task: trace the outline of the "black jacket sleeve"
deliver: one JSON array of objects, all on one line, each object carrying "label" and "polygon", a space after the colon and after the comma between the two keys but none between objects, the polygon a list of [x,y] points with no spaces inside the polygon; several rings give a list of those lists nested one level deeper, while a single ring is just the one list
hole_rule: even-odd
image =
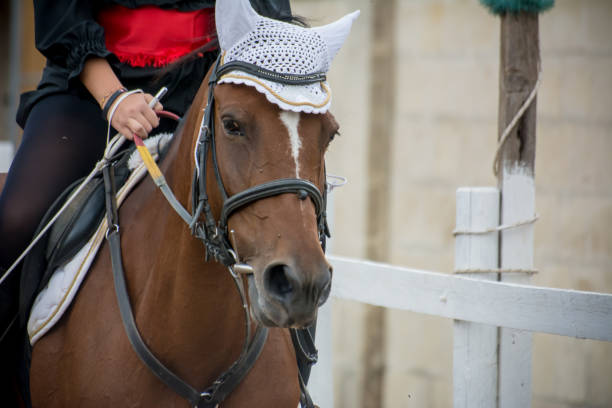
[{"label": "black jacket sleeve", "polygon": [[105,57],[111,53],[106,49],[103,29],[95,20],[95,10],[96,2],[92,0],[34,0],[35,28],[35,44],[37,49],[51,62],[68,70],[70,78],[77,76],[82,71],[85,60],[88,56]]},{"label": "black jacket sleeve", "polygon": [[[35,40],[36,48],[52,63],[67,70],[69,74],[69,79],[77,76],[81,73],[85,60],[90,56],[106,57],[111,54],[105,47],[104,30],[95,20],[97,9],[100,5],[108,4],[109,0],[34,0],[35,22]],[[279,19],[288,19],[291,15],[289,0],[251,0],[253,7],[262,15]],[[209,0],[181,1],[174,2],[165,0],[118,0],[117,3],[121,3],[127,6],[136,7],[147,4],[157,4],[167,7],[172,6],[182,9],[205,7],[212,5],[213,1]]]}]

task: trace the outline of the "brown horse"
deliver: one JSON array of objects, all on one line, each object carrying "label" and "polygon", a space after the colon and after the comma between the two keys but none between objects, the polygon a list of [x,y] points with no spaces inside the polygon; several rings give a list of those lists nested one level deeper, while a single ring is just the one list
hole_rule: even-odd
[{"label": "brown horse", "polygon": [[[328,110],[330,98],[324,75],[359,12],[324,27],[307,29],[265,19],[254,12],[247,0],[225,0],[217,4],[216,13],[220,47],[228,61],[215,64],[208,73],[160,166],[177,205],[159,192],[159,175],[141,182],[123,204],[116,220],[111,199],[106,201],[110,224],[119,223],[120,228],[109,228],[108,239],[101,248],[71,307],[57,324],[33,345],[30,375],[31,402],[34,407],[182,406],[217,407],[296,407],[300,398],[300,380],[290,328],[309,326],[316,319],[317,309],[329,296],[332,272],[322,249],[325,221],[325,153],[339,127]],[[286,57],[288,71],[274,71],[274,63]],[[303,110],[294,107],[305,100],[314,102]],[[112,187],[110,173],[105,170],[106,188]],[[126,296],[121,295],[121,281],[126,283]],[[234,78],[224,82],[223,76],[234,73]]]},{"label": "brown horse", "polygon": [[[174,211],[149,178],[141,183],[121,207],[120,216],[123,259],[129,294],[137,326],[145,342],[159,359],[194,388],[205,389],[239,357],[245,335],[243,306],[232,277],[223,265],[212,260],[205,261],[202,244]],[[332,272],[320,245],[317,217],[313,201],[291,192],[257,200],[236,211],[228,220],[234,248],[242,260],[252,266],[255,273],[248,280],[251,313],[256,321],[272,327],[260,357],[246,377],[223,403],[223,407],[297,407],[299,396],[296,357],[287,326],[306,326],[314,320],[317,308],[328,296]],[[31,377],[31,394],[33,406],[57,407],[82,406],[184,406],[185,400],[163,384],[140,361],[129,343],[122,324],[114,292],[109,247],[104,244],[73,305],[59,324],[35,344],[32,354]],[[308,114],[283,111],[250,86],[221,84],[214,89],[214,121],[216,153],[221,179],[229,196],[273,180],[296,178],[299,162],[299,178],[310,181],[322,191],[325,187],[324,154],[338,127],[331,114]],[[195,164],[192,159],[207,98],[208,84],[204,81],[180,131],[160,167],[177,199],[191,212],[192,179]],[[219,219],[223,200],[214,173],[212,155],[210,151],[206,161],[208,194],[214,216]],[[295,157],[289,133],[297,131],[301,140],[299,155]],[[296,128],[288,128],[286,117],[291,117]]]}]

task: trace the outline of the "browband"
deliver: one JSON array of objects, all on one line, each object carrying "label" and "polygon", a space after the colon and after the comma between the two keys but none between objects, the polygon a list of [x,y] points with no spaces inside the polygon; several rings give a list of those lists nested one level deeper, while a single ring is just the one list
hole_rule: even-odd
[{"label": "browband", "polygon": [[306,85],[326,81],[326,74],[323,72],[308,74],[288,74],[280,73],[260,67],[256,65],[240,61],[232,61],[218,66],[217,77],[219,78],[231,71],[237,70],[254,75],[260,78],[287,85]]}]

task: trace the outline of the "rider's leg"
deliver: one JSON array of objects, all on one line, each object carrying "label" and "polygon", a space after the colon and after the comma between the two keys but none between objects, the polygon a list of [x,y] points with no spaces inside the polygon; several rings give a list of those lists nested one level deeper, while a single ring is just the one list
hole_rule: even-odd
[{"label": "rider's leg", "polygon": [[[12,163],[6,182],[0,197],[0,273],[10,266],[28,245],[42,217],[59,194],[75,180],[88,174],[104,152],[106,124],[95,101],[81,98],[74,95],[53,95],[42,100],[35,105],[29,116],[25,127],[21,144]],[[11,331],[0,341],[0,392],[4,406],[19,406],[16,401],[8,400],[10,396],[15,394],[17,355],[22,337],[14,324]],[[17,313],[19,270],[17,270],[0,287],[0,335],[4,332]]]},{"label": "rider's leg", "polygon": [[41,219],[49,207],[61,192],[76,179],[86,176],[101,157],[105,146],[106,124],[96,103],[92,100],[73,95],[62,94],[47,97],[36,104],[30,114],[25,127],[21,144],[12,163],[4,188],[0,197],[0,236],[3,243],[0,247],[0,268],[8,268],[28,245]]}]

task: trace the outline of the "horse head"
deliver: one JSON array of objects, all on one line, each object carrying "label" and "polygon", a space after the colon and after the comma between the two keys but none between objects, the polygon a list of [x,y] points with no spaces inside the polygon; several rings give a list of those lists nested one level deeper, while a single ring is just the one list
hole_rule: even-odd
[{"label": "horse head", "polygon": [[248,266],[248,290],[251,314],[255,319],[266,326],[299,327],[310,325],[316,317],[317,310],[328,298],[331,286],[332,268],[326,259],[322,247],[327,229],[325,218],[326,177],[324,155],[339,127],[329,111],[331,92],[324,78],[332,60],[344,41],[358,12],[348,15],[334,23],[322,27],[307,28],[262,17],[252,9],[248,0],[218,1],[216,16],[221,55],[209,78],[208,110],[204,113],[202,128],[211,134],[212,146],[206,154],[204,168],[213,211],[220,216],[220,227],[235,261]]},{"label": "horse head", "polygon": [[[326,300],[330,290],[332,269],[325,258],[321,245],[315,204],[307,194],[288,192],[257,200],[233,214],[228,221],[229,239],[241,261],[253,267],[254,274],[249,275],[249,291],[252,312],[257,320],[269,326],[309,325],[316,315],[316,308]],[[326,187],[325,178],[324,153],[337,131],[337,126],[331,114],[307,114],[282,110],[266,101],[265,97],[253,89],[238,85],[222,84],[215,91],[216,108],[215,117],[217,152],[222,180],[230,196],[250,188],[275,180],[300,179],[310,181],[322,193]]]}]

